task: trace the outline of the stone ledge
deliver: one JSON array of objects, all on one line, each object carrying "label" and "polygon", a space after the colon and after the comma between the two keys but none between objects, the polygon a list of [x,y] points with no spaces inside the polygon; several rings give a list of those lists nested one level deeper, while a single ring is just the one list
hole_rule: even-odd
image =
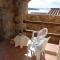
[{"label": "stone ledge", "polygon": [[55,55],[56,56],[58,52],[58,47],[60,47],[56,44],[53,44],[49,43],[47,44],[45,49],[46,53],[53,55]]},{"label": "stone ledge", "polygon": [[[52,33],[48,33],[48,35],[53,36],[60,36],[60,34]],[[31,32],[31,33],[35,30],[32,30],[26,29],[25,32]]]},{"label": "stone ledge", "polygon": [[41,24],[45,24],[56,25],[60,25],[60,23],[48,22],[39,21],[35,21],[25,20],[24,23],[34,23]]}]

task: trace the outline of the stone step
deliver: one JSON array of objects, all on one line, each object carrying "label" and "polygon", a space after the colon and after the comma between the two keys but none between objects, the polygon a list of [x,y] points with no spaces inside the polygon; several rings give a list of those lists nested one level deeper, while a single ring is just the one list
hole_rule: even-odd
[{"label": "stone step", "polygon": [[49,43],[47,44],[45,49],[46,53],[53,55],[55,55],[56,56],[58,52],[58,47],[60,47],[56,44],[53,44]]},{"label": "stone step", "polygon": [[[45,54],[45,60],[57,60],[57,56],[56,56],[49,54]],[[43,59],[42,58],[42,60],[43,60]]]}]

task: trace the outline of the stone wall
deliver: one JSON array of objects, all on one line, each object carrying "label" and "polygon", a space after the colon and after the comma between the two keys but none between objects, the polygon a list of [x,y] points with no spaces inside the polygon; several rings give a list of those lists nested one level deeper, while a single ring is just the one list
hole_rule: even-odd
[{"label": "stone wall", "polygon": [[52,33],[57,33],[58,34],[59,33],[60,35],[60,31],[59,28],[60,30],[60,25],[57,24],[60,23],[60,16],[55,16],[43,15],[28,15],[27,21],[28,20],[32,21],[36,21],[49,22],[56,23],[56,25],[54,24],[49,24],[37,23],[29,23],[27,26],[28,29],[31,29],[38,30],[42,28],[46,27],[50,30],[48,31]]},{"label": "stone wall", "polygon": [[42,15],[37,15],[29,14],[27,19],[30,20],[34,21],[38,21],[49,22],[60,23],[60,16],[48,15],[44,15],[40,14]]},{"label": "stone wall", "polygon": [[4,35],[3,34],[4,38],[9,38],[9,36],[14,34],[14,25],[13,23],[12,25],[13,21],[12,22],[14,14],[13,11],[12,0],[0,0],[0,5],[1,13],[0,17],[1,17],[0,21],[2,18],[1,24],[2,22],[2,24]]},{"label": "stone wall", "polygon": [[22,1],[18,0],[15,4],[16,4],[17,9],[18,10],[14,11],[18,13],[15,13],[15,20],[14,18],[15,24],[15,30],[17,33],[18,34],[20,32],[24,33],[23,32],[23,27],[24,23],[23,25],[23,20],[26,19],[26,15],[28,14],[28,4],[27,6],[28,0],[20,0]]},{"label": "stone wall", "polygon": [[[22,29],[23,25],[23,19],[25,19],[28,12],[28,5],[27,5],[29,0],[0,0],[0,8],[1,12],[0,10],[1,14],[0,15],[1,19],[0,20],[2,19],[2,21],[0,21],[2,24],[0,25],[4,28],[2,29],[0,29],[1,30],[2,30],[4,34],[0,34],[3,36],[4,36],[5,39],[9,39],[16,34],[20,32],[20,29],[22,33],[23,31],[23,27]],[[2,17],[1,18],[1,16],[2,16]]]},{"label": "stone wall", "polygon": [[[32,21],[42,21],[42,23],[36,23],[38,22],[34,23],[27,23],[27,29],[32,30],[39,30],[43,28],[48,28],[50,34],[51,33],[56,34],[60,34],[60,16],[56,16],[46,15],[28,15],[28,16],[27,20]],[[60,38],[59,36],[53,36],[52,34],[52,37],[50,41],[52,43],[58,43],[58,42]],[[49,24],[49,22],[53,23],[54,24]],[[46,24],[47,21],[48,24]],[[45,23],[44,24],[44,22],[45,22]]]}]

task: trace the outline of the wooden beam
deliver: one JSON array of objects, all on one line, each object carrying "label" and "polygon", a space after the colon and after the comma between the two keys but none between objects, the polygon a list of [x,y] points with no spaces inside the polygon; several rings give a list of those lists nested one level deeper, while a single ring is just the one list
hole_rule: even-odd
[{"label": "wooden beam", "polygon": [[36,21],[24,20],[24,23],[31,23],[38,24],[42,24],[53,25],[59,26],[60,24],[60,23],[49,22],[37,21]]},{"label": "wooden beam", "polygon": [[[52,33],[48,33],[48,35],[52,36],[56,36],[60,37],[60,34]],[[25,32],[31,32],[31,33],[35,30],[32,30],[26,29]]]}]

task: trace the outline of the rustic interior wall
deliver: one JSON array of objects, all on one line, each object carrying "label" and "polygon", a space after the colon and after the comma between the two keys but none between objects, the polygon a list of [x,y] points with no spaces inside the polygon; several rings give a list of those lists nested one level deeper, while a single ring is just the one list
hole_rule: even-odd
[{"label": "rustic interior wall", "polygon": [[28,14],[28,0],[20,0],[22,1],[18,0],[15,4],[16,4],[17,9],[18,10],[14,11],[18,13],[15,13],[15,20],[14,18],[15,24],[15,32],[18,34],[20,32],[24,33],[23,32],[23,27],[24,23],[23,25],[23,20],[26,19],[26,15]]},{"label": "rustic interior wall", "polygon": [[[49,22],[56,23],[56,25],[55,24],[48,24],[36,23],[27,23],[27,29],[34,30],[39,30],[45,27],[46,28],[48,28],[50,34],[51,33],[60,34],[60,25],[57,25],[59,22],[60,24],[60,16],[56,16],[46,15],[28,15],[27,21],[28,20],[32,21],[36,21]],[[58,43],[58,42],[60,38],[57,36],[52,36],[51,40],[49,41],[53,43]]]},{"label": "rustic interior wall", "polygon": [[[29,15],[27,19],[28,20],[32,21],[36,21],[49,22],[56,23],[56,24],[60,23],[60,16],[55,16],[43,15]],[[33,23],[35,24],[31,23],[29,23],[27,26],[28,29],[31,29],[38,30],[44,27],[46,27],[50,30],[48,31],[52,33],[57,33],[58,34],[59,33],[60,35],[60,31],[59,28],[60,30],[60,25],[48,24],[49,25],[45,24],[37,23],[39,24],[35,23],[37,24]],[[30,26],[31,26],[31,27],[30,28]],[[53,28],[52,29],[52,27],[53,27]]]},{"label": "rustic interior wall", "polygon": [[3,20],[2,22],[3,18],[2,13],[2,8],[0,6],[0,41],[2,41],[4,37],[3,38],[4,33],[3,30]]},{"label": "rustic interior wall", "polygon": [[[2,10],[2,14],[0,14],[0,18],[2,16],[2,18],[0,20],[2,19],[2,21],[0,21],[2,24],[3,29],[0,29],[1,30],[5,33],[2,36],[4,36],[5,39],[8,39],[15,35],[16,33],[19,33],[21,29],[21,32],[23,32],[23,19],[25,19],[28,12],[28,5],[27,5],[29,0],[0,0],[0,10]],[[1,11],[0,12],[1,12]],[[22,27],[21,27],[22,26]]]},{"label": "rustic interior wall", "polygon": [[[10,0],[8,1],[8,0],[0,0],[0,8],[2,11],[1,11],[1,15],[0,15],[1,19],[0,20],[2,19],[1,23],[2,23],[2,27],[4,28],[2,29],[4,33],[4,35],[3,34],[4,38],[7,38],[15,32],[13,31],[14,28],[13,28],[14,27],[14,24],[12,24],[13,22],[12,21],[13,20],[13,16],[14,14],[13,14],[12,8],[14,7],[12,6],[12,0]],[[1,17],[2,16],[2,17]]]},{"label": "rustic interior wall", "polygon": [[[60,16],[55,16],[43,15],[29,15],[27,19],[33,21],[37,21],[48,22],[52,22],[57,24],[60,23]],[[60,30],[60,25],[56,25],[50,24],[46,25],[48,24],[41,24],[37,23],[39,24],[35,23],[37,24],[29,23],[27,26],[28,29],[31,29],[38,30],[44,27],[46,27],[50,30],[48,31],[52,33],[57,33],[58,34],[59,33],[60,35],[60,31],[59,28]],[[31,27],[30,28],[30,26],[31,26]],[[53,28],[52,29],[52,27],[53,27]]]},{"label": "rustic interior wall", "polygon": [[60,16],[48,15],[44,15],[40,14],[42,15],[37,15],[29,14],[27,19],[34,21],[38,21],[49,22],[59,23],[60,21]]}]

